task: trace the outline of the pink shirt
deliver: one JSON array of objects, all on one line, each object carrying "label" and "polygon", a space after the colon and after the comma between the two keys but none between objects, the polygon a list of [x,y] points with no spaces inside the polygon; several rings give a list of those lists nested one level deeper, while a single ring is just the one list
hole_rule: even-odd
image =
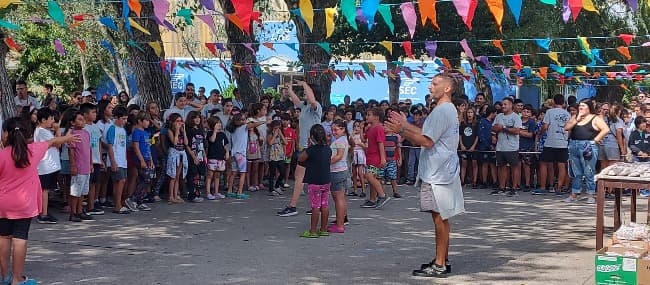
[{"label": "pink shirt", "polygon": [[382,125],[378,124],[377,126],[371,127],[367,130],[366,135],[368,146],[366,149],[366,161],[367,165],[376,167],[380,168],[381,162],[380,151],[378,143],[385,143],[385,133]]},{"label": "pink shirt", "polygon": [[82,129],[80,130],[72,130],[72,134],[78,135],[81,141],[68,145],[70,151],[74,152],[75,165],[77,169],[78,175],[87,175],[91,173],[91,155],[90,134],[86,130]]},{"label": "pink shirt", "polygon": [[48,142],[40,142],[27,145],[31,153],[29,157],[30,165],[25,168],[16,168],[11,153],[13,148],[9,147],[0,150],[0,186],[0,218],[17,219],[32,218],[38,215],[41,207],[42,201],[41,185],[38,175],[37,168],[40,161],[45,155],[48,148]]}]

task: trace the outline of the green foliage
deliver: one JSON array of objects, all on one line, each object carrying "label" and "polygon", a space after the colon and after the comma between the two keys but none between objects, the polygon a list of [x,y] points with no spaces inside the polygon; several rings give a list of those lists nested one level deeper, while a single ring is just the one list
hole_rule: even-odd
[{"label": "green foliage", "polygon": [[[223,90],[222,91],[222,98],[233,98],[234,95],[233,94],[234,89],[238,87],[237,86],[235,83],[229,83],[225,89]],[[224,83],[225,85],[225,82]]]},{"label": "green foliage", "polygon": [[264,88],[263,93],[266,94],[270,95],[275,99],[279,99],[281,98],[281,94],[276,89],[272,87],[269,87],[265,89]]}]

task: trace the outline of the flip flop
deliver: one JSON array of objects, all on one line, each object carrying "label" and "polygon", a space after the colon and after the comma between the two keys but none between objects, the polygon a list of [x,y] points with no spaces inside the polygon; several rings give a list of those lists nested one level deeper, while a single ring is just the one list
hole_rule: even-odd
[{"label": "flip flop", "polygon": [[317,233],[319,237],[322,237],[329,236],[329,232],[327,230],[325,231],[318,230]]},{"label": "flip flop", "polygon": [[300,236],[300,237],[305,238],[318,238],[319,236],[319,234],[317,233],[312,233],[308,231],[304,231]]}]

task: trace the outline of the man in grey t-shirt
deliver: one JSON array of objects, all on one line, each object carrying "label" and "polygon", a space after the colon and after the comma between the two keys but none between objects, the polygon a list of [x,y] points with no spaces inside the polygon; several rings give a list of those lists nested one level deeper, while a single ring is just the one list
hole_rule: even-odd
[{"label": "man in grey t-shirt", "polygon": [[[311,87],[306,82],[295,80],[299,85],[304,88],[304,101],[300,100],[293,90],[291,85],[285,83],[285,86],[289,92],[290,98],[294,105],[301,109],[299,120],[299,139],[298,150],[302,150],[307,148],[309,140],[309,133],[313,125],[320,124],[322,116],[322,108],[315,95]],[[296,207],[296,205],[304,186],[303,181],[306,168],[300,165],[297,165],[294,173],[295,181],[292,197],[290,203],[281,211],[277,212],[277,215],[283,217],[293,216],[298,214]]]},{"label": "man in grey t-shirt", "polygon": [[17,113],[19,116],[22,111],[23,107],[30,107],[30,109],[40,109],[40,104],[36,98],[29,96],[27,86],[25,81],[20,80],[15,84],[16,92],[16,96],[14,97],[15,105],[17,109]]},{"label": "man in grey t-shirt", "polygon": [[568,159],[568,132],[563,129],[570,118],[570,114],[564,108],[565,104],[564,95],[558,94],[553,97],[554,103],[554,108],[548,110],[543,119],[542,132],[546,132],[547,136],[544,145],[540,158],[539,176],[541,183],[540,187],[532,192],[533,195],[541,195],[547,192],[547,188],[546,181],[554,181],[554,170],[553,165],[557,163],[558,175],[558,186],[557,193],[561,193],[566,177],[566,166]]},{"label": "man in grey t-shirt", "polygon": [[517,114],[513,112],[513,100],[507,96],[502,102],[502,107],[503,113],[497,115],[493,123],[492,131],[496,132],[498,135],[496,150],[496,162],[499,174],[499,188],[491,193],[493,195],[499,195],[506,194],[505,190],[506,184],[510,177],[508,167],[512,172],[512,189],[507,192],[508,196],[517,196],[516,189],[518,189],[521,178],[521,170],[519,166],[519,134],[522,124],[521,118]]}]

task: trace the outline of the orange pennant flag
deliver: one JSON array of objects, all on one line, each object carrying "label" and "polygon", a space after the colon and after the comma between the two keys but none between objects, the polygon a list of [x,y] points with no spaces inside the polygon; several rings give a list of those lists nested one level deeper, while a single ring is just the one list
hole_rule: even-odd
[{"label": "orange pennant flag", "polygon": [[264,46],[271,50],[275,51],[274,44],[272,43],[266,42],[262,44]]},{"label": "orange pennant flag", "polygon": [[444,65],[447,69],[452,69],[452,67],[448,59],[444,58],[440,58]]},{"label": "orange pennant flag", "polygon": [[418,3],[421,18],[422,26],[425,26],[428,19],[431,20],[432,23],[435,29],[438,30],[440,29],[438,24],[437,21],[437,13],[435,8],[436,2],[436,0],[419,0]]},{"label": "orange pennant flag", "polygon": [[606,72],[608,78],[614,78],[616,74],[615,72]]},{"label": "orange pennant flag", "polygon": [[627,86],[628,85],[622,84],[620,84],[620,87],[627,91],[631,91],[630,90]]},{"label": "orange pennant flag", "polygon": [[128,0],[128,5],[131,10],[139,17],[141,16],[141,12],[142,8],[141,4],[139,0]]},{"label": "orange pennant flag", "polygon": [[244,29],[240,19],[237,15],[233,13],[234,14],[227,14],[225,15],[228,20],[230,21],[241,30],[244,31]]},{"label": "orange pennant flag", "polygon": [[81,25],[82,22],[78,21],[76,21],[71,24],[69,26],[70,29],[73,29]]},{"label": "orange pennant flag", "polygon": [[502,33],[502,26],[501,26],[503,18],[504,12],[504,5],[503,0],[485,0],[491,13],[493,16],[496,22],[497,27],[500,33],[501,31]]},{"label": "orange pennant flag", "polygon": [[505,53],[504,49],[502,45],[502,40],[494,39],[496,40],[492,40],[492,44],[501,51],[502,54],[505,55]]},{"label": "orange pennant flag", "polygon": [[539,67],[538,73],[539,77],[545,80],[547,79],[547,75],[548,67]]},{"label": "orange pennant flag", "polygon": [[86,45],[85,41],[81,40],[76,40],[74,41],[82,52],[85,52],[86,50]]},{"label": "orange pennant flag", "polygon": [[616,48],[617,51],[625,57],[628,61],[632,59],[631,55],[629,51],[629,48],[624,46],[620,46]]}]

